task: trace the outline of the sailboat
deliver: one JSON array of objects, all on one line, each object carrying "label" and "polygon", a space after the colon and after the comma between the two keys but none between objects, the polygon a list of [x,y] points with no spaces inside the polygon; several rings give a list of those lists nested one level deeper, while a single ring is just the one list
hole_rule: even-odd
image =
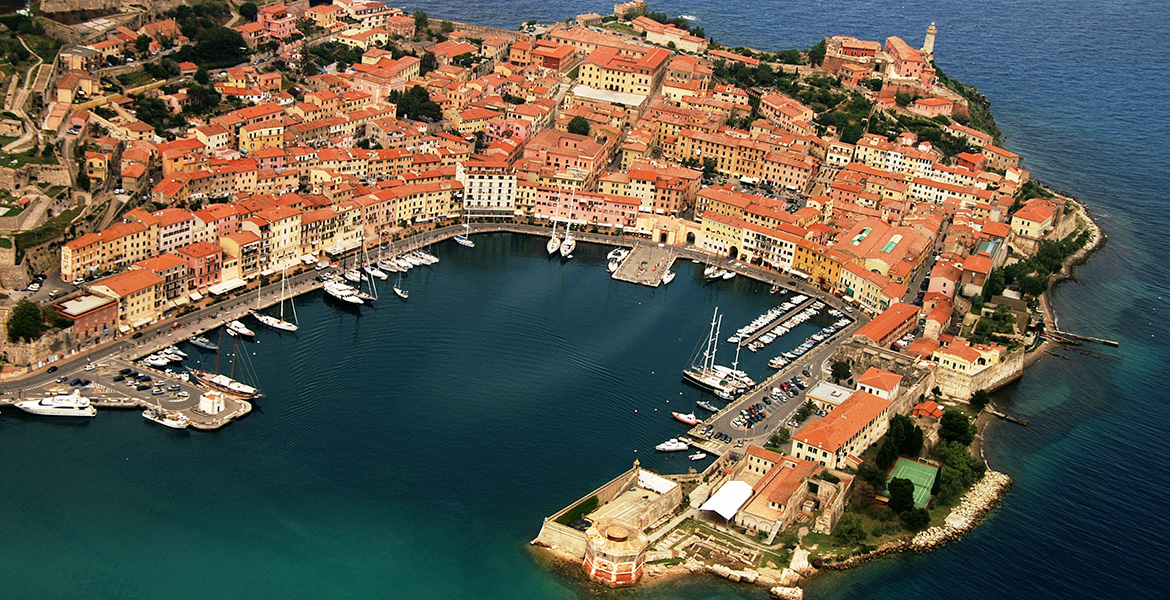
[{"label": "sailboat", "polygon": [[[674,280],[677,274],[674,270],[669,269],[668,267],[662,278],[662,282],[664,285],[669,284]],[[671,254],[671,257],[668,257],[667,264],[669,265],[673,264],[673,258]]]},{"label": "sailboat", "polygon": [[[226,394],[245,399],[253,398],[259,394],[259,389],[238,381],[234,379],[236,360],[239,356],[238,347],[233,347],[232,377],[219,373],[219,353],[216,358],[216,372],[212,373],[191,368],[197,382]],[[222,332],[220,341],[222,344]]]},{"label": "sailboat", "polygon": [[459,244],[466,247],[473,248],[475,245],[473,241],[469,239],[470,231],[466,206],[464,208],[464,233],[454,236],[454,240]]},{"label": "sailboat", "polygon": [[716,306],[710,327],[710,331],[705,341],[704,349],[701,353],[697,352],[690,366],[682,372],[685,380],[703,389],[709,390],[723,398],[731,398],[745,389],[742,383],[721,375],[715,368],[715,359],[718,343],[720,318]]},{"label": "sailboat", "polygon": [[556,217],[559,216],[559,196],[555,215],[551,218],[552,224],[552,233],[550,238],[546,244],[546,250],[550,256],[556,253],[561,248],[561,239],[557,236],[556,227],[557,226]]},{"label": "sailboat", "polygon": [[280,310],[280,317],[278,318],[260,311],[260,287],[257,288],[257,306],[255,310],[250,311],[251,315],[263,324],[278,330],[294,332],[300,327],[294,322],[298,321],[295,310],[295,304],[290,300],[292,307],[293,322],[284,321],[284,305],[286,297],[287,283],[287,279],[282,268],[281,289],[281,296],[279,304]]},{"label": "sailboat", "polygon": [[399,274],[398,279],[395,283],[393,287],[394,293],[404,300],[408,299],[409,296],[409,292],[401,287],[401,274]]},{"label": "sailboat", "polygon": [[570,202],[569,212],[566,219],[566,224],[565,235],[560,247],[560,253],[561,257],[567,259],[572,257],[572,252],[575,250],[576,242],[571,233],[572,218],[572,205],[575,200],[575,193]]}]

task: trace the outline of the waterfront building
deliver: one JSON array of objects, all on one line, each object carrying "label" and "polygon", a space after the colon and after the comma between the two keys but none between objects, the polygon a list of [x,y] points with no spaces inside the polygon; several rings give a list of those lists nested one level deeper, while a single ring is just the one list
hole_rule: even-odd
[{"label": "waterfront building", "polygon": [[516,203],[517,181],[516,174],[505,158],[485,158],[464,161],[456,163],[456,180],[463,185],[463,209],[467,214],[479,217],[493,217],[510,218],[516,216]]},{"label": "waterfront building", "polygon": [[883,435],[888,428],[888,422],[892,408],[892,402],[864,391],[856,391],[847,399],[822,419],[814,421],[805,426],[793,436],[793,455],[796,459],[812,461],[834,469],[840,469],[858,464],[860,455]]},{"label": "waterfront building", "polygon": [[152,271],[139,269],[123,272],[102,280],[91,287],[93,293],[114,299],[118,305],[118,327],[123,332],[155,322],[158,318],[163,295],[161,290],[164,279]]},{"label": "waterfront building", "polygon": [[99,295],[83,294],[55,304],[54,308],[57,313],[71,322],[70,328],[74,336],[78,341],[83,342],[93,339],[99,339],[102,335],[113,331],[117,325],[118,317],[118,303],[113,299]]},{"label": "waterfront building", "polygon": [[189,286],[190,277],[187,260],[180,256],[168,252],[136,263],[130,267],[132,271],[136,269],[141,269],[151,271],[163,279],[159,289],[160,310],[168,310],[178,305],[188,303],[187,293]]}]

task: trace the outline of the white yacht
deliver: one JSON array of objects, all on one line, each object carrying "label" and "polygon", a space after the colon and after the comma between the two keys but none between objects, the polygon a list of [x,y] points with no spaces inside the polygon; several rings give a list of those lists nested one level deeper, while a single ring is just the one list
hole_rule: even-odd
[{"label": "white yacht", "polygon": [[361,272],[355,268],[353,269],[349,269],[344,272],[344,278],[354,283],[359,283],[362,279]]},{"label": "white yacht", "polygon": [[344,302],[359,305],[365,302],[358,296],[355,289],[340,282],[328,281],[323,286],[324,291],[333,297]]},{"label": "white yacht", "polygon": [[97,411],[87,398],[81,396],[80,391],[75,389],[72,394],[47,397],[38,401],[32,400],[15,403],[16,407],[28,413],[37,415],[48,416],[83,417],[94,417]]},{"label": "white yacht", "polygon": [[298,321],[295,308],[295,304],[290,297],[289,300],[293,318],[293,322],[284,320],[284,307],[286,296],[287,280],[282,269],[281,288],[281,298],[279,304],[280,316],[279,318],[260,311],[260,288],[258,287],[257,307],[249,313],[264,325],[280,330],[292,332],[297,331],[299,327],[296,322]]},{"label": "white yacht", "polygon": [[368,274],[381,280],[384,280],[388,279],[388,275],[375,266],[371,264],[364,268]]},{"label": "white yacht", "polygon": [[682,372],[685,380],[703,389],[709,390],[722,398],[731,399],[748,388],[741,382],[722,373],[723,367],[716,369],[715,356],[717,351],[719,331],[719,324],[721,320],[718,315],[718,308],[716,308],[712,320],[709,333],[702,348],[693,357],[691,365]]},{"label": "white yacht", "polygon": [[677,438],[671,438],[671,439],[656,446],[655,445],[655,450],[663,452],[671,452],[688,450],[689,446],[685,441]]},{"label": "white yacht", "polygon": [[560,255],[564,258],[571,258],[572,253],[575,249],[576,241],[573,237],[570,231],[566,229],[565,237],[560,246]]},{"label": "white yacht", "polygon": [[671,283],[675,278],[677,274],[674,270],[667,270],[663,276],[662,283],[667,284]]},{"label": "white yacht", "polygon": [[254,337],[255,333],[238,320],[233,320],[226,324],[226,327],[230,335],[236,335],[250,338]]},{"label": "white yacht", "polygon": [[626,248],[618,247],[611,251],[607,256],[607,260],[616,260],[620,261],[625,259],[629,252]]}]

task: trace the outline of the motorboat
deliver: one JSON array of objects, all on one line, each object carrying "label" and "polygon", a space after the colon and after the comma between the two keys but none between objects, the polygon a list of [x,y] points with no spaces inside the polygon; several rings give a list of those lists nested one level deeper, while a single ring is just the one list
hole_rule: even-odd
[{"label": "motorboat", "polygon": [[81,395],[80,390],[75,389],[72,394],[66,395],[49,396],[38,401],[33,400],[18,402],[14,406],[28,413],[43,416],[86,417],[94,417],[97,411],[87,398]]},{"label": "motorboat", "polygon": [[607,256],[607,260],[617,260],[619,261],[624,260],[629,253],[629,250],[619,247],[611,251]]},{"label": "motorboat", "polygon": [[612,273],[616,272],[616,270],[620,267],[621,261],[614,259],[608,261],[607,272]]},{"label": "motorboat", "polygon": [[667,284],[671,283],[675,278],[677,274],[674,270],[667,270],[663,276],[662,283]]},{"label": "motorboat", "polygon": [[176,411],[170,411],[160,408],[151,407],[143,411],[142,416],[148,420],[173,429],[184,429],[190,425],[190,421],[187,417]]},{"label": "motorboat", "polygon": [[388,279],[388,275],[375,266],[373,265],[369,265],[364,268],[365,272],[372,276],[382,280]]},{"label": "motorboat", "polygon": [[232,320],[225,325],[230,335],[236,335],[249,338],[254,337],[255,333],[238,320]]},{"label": "motorboat", "polygon": [[676,438],[672,438],[664,442],[655,446],[655,450],[663,452],[668,452],[683,451],[689,449],[689,445],[683,440]]},{"label": "motorboat", "polygon": [[419,250],[415,252],[421,257],[429,264],[436,264],[441,261],[438,257],[425,250]]},{"label": "motorboat", "polygon": [[712,412],[718,412],[718,408],[710,403],[705,401],[698,401],[697,404],[699,407]]},{"label": "motorboat", "polygon": [[199,336],[201,337],[196,337],[186,340],[187,342],[200,349],[210,351],[218,351],[218,346],[205,337]]},{"label": "motorboat", "polygon": [[362,280],[362,276],[360,272],[356,269],[349,269],[344,272],[344,278],[349,281],[354,283],[358,283]]},{"label": "motorboat", "polygon": [[689,455],[690,460],[695,461],[702,460],[706,458],[707,454],[703,452],[697,452]]},{"label": "motorboat", "polygon": [[672,416],[676,419],[682,422],[692,426],[697,424],[698,420],[694,413],[688,413],[686,414],[678,412],[671,412]]},{"label": "motorboat", "polygon": [[398,258],[405,261],[412,267],[421,266],[425,263],[422,260],[412,254],[408,253],[403,255]]},{"label": "motorboat", "polygon": [[161,350],[168,353],[173,354],[181,358],[186,358],[188,355],[172,345],[173,346],[167,346]]},{"label": "motorboat", "polygon": [[408,271],[416,265],[408,261],[404,257],[400,256],[393,259],[398,266],[400,272],[404,272]]},{"label": "motorboat", "polygon": [[152,354],[141,359],[142,362],[154,367],[161,368],[167,366],[170,362],[170,360],[157,354]]},{"label": "motorboat", "polygon": [[722,279],[726,280],[730,280],[736,276],[736,272],[731,270],[725,270],[721,275]]}]

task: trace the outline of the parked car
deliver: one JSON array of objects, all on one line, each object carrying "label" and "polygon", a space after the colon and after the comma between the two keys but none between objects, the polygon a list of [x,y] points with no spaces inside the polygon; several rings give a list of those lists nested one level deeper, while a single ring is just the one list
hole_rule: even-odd
[{"label": "parked car", "polygon": [[115,382],[120,382],[125,380],[125,376],[120,374],[115,376],[111,380]]},{"label": "parked car", "polygon": [[58,367],[54,365],[55,366],[51,366],[47,369],[47,373],[53,373],[57,371]]},{"label": "parked car", "polygon": [[151,386],[146,384],[141,384],[137,386],[136,385],[136,390],[141,391],[145,391],[151,389]]},{"label": "parked car", "polygon": [[141,332],[137,332],[132,335],[132,339],[138,339],[142,337],[143,335],[143,333]]}]

